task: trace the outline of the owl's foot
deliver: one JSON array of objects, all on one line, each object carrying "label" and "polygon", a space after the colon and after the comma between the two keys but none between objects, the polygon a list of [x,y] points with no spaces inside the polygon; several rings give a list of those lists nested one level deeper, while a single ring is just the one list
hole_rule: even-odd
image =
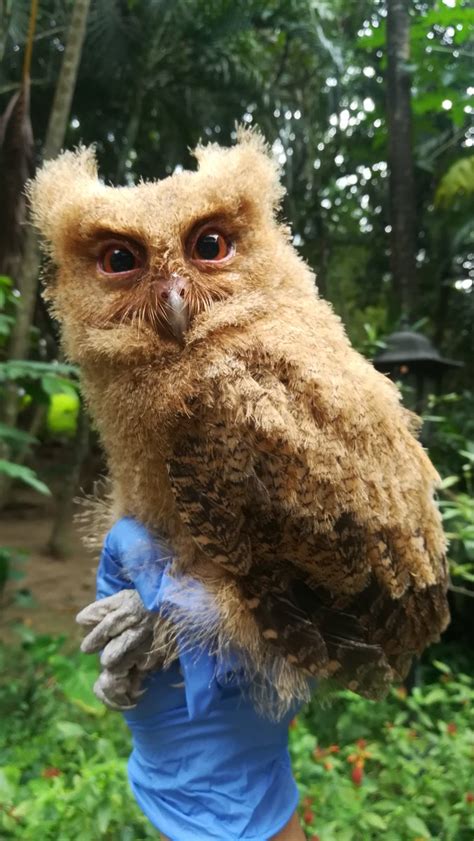
[{"label": "owl's foot", "polygon": [[94,693],[105,705],[114,710],[124,710],[133,708],[143,693],[142,682],[147,673],[161,664],[163,657],[162,652],[155,642],[156,625],[159,620],[156,614],[146,610],[137,592],[133,590],[123,590],[114,595],[90,604],[79,613],[75,620],[89,631],[81,645],[81,650],[85,653],[102,652],[100,659],[102,671],[94,686]]}]

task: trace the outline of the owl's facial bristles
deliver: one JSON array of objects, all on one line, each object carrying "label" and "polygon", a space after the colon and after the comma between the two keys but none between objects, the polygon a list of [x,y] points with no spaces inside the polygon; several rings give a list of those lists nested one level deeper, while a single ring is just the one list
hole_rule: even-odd
[{"label": "owl's facial bristles", "polygon": [[212,291],[199,282],[188,282],[178,292],[171,279],[168,292],[164,298],[162,281],[150,281],[143,277],[132,289],[117,291],[116,296],[99,318],[98,326],[108,329],[118,325],[134,323],[139,331],[147,327],[167,338],[173,338],[181,344],[184,343],[185,334],[195,317],[209,310],[215,302],[222,300],[228,296],[231,291],[224,285],[215,284]]}]

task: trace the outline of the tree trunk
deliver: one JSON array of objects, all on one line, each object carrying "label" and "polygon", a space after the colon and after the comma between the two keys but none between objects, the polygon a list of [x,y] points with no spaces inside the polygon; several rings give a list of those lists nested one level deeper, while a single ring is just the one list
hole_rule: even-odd
[{"label": "tree trunk", "polygon": [[410,75],[408,67],[409,53],[409,0],[387,0],[387,94],[388,150],[390,177],[391,253],[391,263],[395,309],[401,314],[411,318],[417,301],[416,246],[416,233],[417,229],[412,140],[412,125],[410,95]]},{"label": "tree trunk", "polygon": [[[44,160],[54,157],[59,153],[63,144],[81,55],[90,0],[76,0],[72,13],[65,51],[48,125],[43,151]],[[10,358],[17,359],[26,358],[29,345],[29,333],[33,317],[39,277],[40,258],[37,235],[30,226],[27,231],[23,258],[18,280],[18,285],[21,296],[21,303],[12,333],[9,354]]]},{"label": "tree trunk", "polygon": [[[49,120],[43,151],[43,159],[55,157],[60,151],[64,141],[84,40],[90,0],[75,0],[71,15],[65,50]],[[25,359],[28,355],[30,332],[33,319],[39,279],[40,257],[38,238],[33,228],[28,226],[25,237],[24,254],[17,282],[21,297],[16,321],[12,330],[9,352],[9,357],[13,359]],[[16,387],[6,391],[2,416],[9,425],[15,426],[18,413],[18,398]],[[5,503],[10,483],[3,476],[0,480],[0,507]]]},{"label": "tree trunk", "polygon": [[47,160],[58,155],[63,145],[75,87],[86,29],[90,0],[75,0],[70,22],[62,65],[57,84],[43,149],[43,158]]}]

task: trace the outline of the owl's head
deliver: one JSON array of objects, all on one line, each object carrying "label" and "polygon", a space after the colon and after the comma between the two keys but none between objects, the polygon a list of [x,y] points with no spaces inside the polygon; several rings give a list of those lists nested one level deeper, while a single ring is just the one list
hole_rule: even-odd
[{"label": "owl's head", "polygon": [[278,170],[259,134],[241,131],[237,145],[226,149],[213,144],[197,148],[198,171],[182,171],[160,181],[117,188],[104,185],[98,178],[93,149],[66,152],[43,167],[29,188],[34,222],[46,242],[54,269],[45,293],[65,327],[81,328],[83,338],[93,333],[137,328],[142,341],[178,346],[185,343],[201,321],[214,311],[234,305],[245,311],[246,304],[268,308],[277,289],[288,277],[288,261],[296,259],[285,227],[278,224],[275,214],[283,194]]}]

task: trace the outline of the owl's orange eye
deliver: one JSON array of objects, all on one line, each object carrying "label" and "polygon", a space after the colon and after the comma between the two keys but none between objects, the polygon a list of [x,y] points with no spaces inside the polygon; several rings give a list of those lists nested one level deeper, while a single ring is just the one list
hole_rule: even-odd
[{"label": "owl's orange eye", "polygon": [[234,251],[234,247],[232,242],[220,232],[216,230],[208,229],[199,234],[193,245],[191,255],[191,259],[198,261],[209,262],[219,262],[232,255]]},{"label": "owl's orange eye", "polygon": [[132,272],[142,267],[143,261],[139,253],[125,244],[115,243],[106,245],[103,250],[98,259],[98,267],[103,273],[117,275],[124,275]]}]

